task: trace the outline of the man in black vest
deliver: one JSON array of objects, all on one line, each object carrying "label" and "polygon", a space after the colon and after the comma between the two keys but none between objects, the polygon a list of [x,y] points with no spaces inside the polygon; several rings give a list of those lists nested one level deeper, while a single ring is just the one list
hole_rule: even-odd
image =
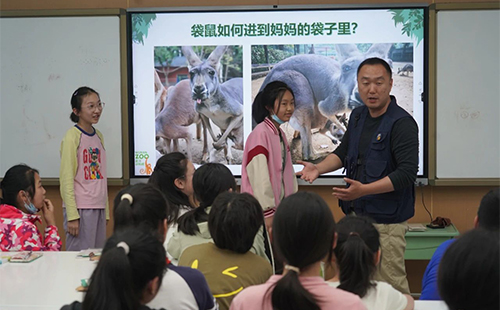
[{"label": "man in black vest", "polygon": [[314,181],[320,174],[336,170],[342,167],[346,169],[346,188],[333,187],[333,195],[339,199],[339,203],[344,213],[369,216],[375,221],[380,234],[382,257],[376,279],[387,282],[403,293],[410,294],[405,270],[404,255],[406,245],[405,236],[407,226],[406,221],[414,215],[414,205],[415,195],[414,184],[418,170],[418,127],[413,117],[397,105],[395,97],[390,95],[393,83],[391,67],[384,60],[377,58],[368,58],[360,64],[357,72],[358,92],[365,105],[352,111],[346,132],[338,148],[317,165],[306,162],[298,162],[304,165],[303,170],[297,174],[303,179],[310,182]]}]

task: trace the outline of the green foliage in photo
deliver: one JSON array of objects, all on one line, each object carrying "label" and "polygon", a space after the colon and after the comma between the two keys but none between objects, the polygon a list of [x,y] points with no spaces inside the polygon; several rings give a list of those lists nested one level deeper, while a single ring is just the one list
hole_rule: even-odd
[{"label": "green foliage in photo", "polygon": [[132,14],[131,22],[132,26],[132,39],[134,43],[140,44],[144,45],[144,39],[147,37],[149,28],[152,24],[152,21],[156,19],[156,14],[147,13],[149,14]]},{"label": "green foliage in photo", "polygon": [[422,9],[392,9],[387,11],[393,14],[392,18],[395,22],[395,26],[402,25],[402,33],[407,35],[408,37],[413,38],[417,40],[417,46],[423,38],[424,30],[424,18]]}]

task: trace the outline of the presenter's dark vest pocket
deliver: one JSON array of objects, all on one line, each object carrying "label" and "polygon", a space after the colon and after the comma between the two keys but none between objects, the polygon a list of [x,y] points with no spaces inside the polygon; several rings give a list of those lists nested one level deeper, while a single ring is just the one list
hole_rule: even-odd
[{"label": "presenter's dark vest pocket", "polygon": [[377,151],[381,151],[385,149],[386,148],[385,144],[384,140],[377,141],[372,143],[371,145],[371,149]]},{"label": "presenter's dark vest pocket", "polygon": [[391,199],[380,199],[374,198],[367,196],[363,202],[365,206],[365,212],[371,215],[379,221],[386,219],[387,220],[395,218],[397,216],[399,205],[398,201]]},{"label": "presenter's dark vest pocket", "polygon": [[386,175],[387,167],[387,161],[379,160],[370,160],[368,161],[367,161],[365,166],[366,178],[365,183],[370,183],[376,181],[380,179],[384,176]]}]

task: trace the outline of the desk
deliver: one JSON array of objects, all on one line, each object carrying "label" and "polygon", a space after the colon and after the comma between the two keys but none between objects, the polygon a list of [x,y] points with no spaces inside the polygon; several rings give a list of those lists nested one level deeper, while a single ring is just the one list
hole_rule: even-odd
[{"label": "desk", "polygon": [[[79,280],[89,278],[96,266],[97,262],[92,262],[87,258],[77,258],[77,252],[43,252],[43,256],[36,260],[30,263],[5,263],[0,266],[0,309],[5,310],[24,310],[33,309],[37,310],[60,309],[63,305],[68,304],[76,300],[83,301],[83,293],[75,291],[81,283]],[[2,256],[6,255],[10,255],[14,252],[0,252]]]},{"label": "desk", "polygon": [[414,310],[449,310],[449,309],[443,301],[424,301],[416,300]]},{"label": "desk", "polygon": [[[455,226],[452,224],[444,229],[432,229],[426,227],[426,231],[420,232],[408,231],[405,236],[407,244],[406,246],[405,257],[406,260],[430,260],[436,249],[441,243],[449,239],[453,239],[459,235],[459,233]],[[424,226],[429,223],[423,223]]]},{"label": "desk", "polygon": [[[44,252],[42,257],[30,263],[5,263],[0,266],[0,309],[5,310],[59,310],[64,304],[69,304],[76,300],[83,301],[83,293],[75,291],[76,287],[80,285],[80,280],[91,276],[97,262],[92,262],[87,258],[77,258],[77,252]],[[415,301],[415,310],[448,310],[443,301]],[[13,253],[5,252],[1,255],[9,255]]]}]

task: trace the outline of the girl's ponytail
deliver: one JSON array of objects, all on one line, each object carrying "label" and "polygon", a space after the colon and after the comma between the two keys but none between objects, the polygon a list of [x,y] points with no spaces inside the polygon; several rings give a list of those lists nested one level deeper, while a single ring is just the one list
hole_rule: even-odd
[{"label": "girl's ponytail", "polygon": [[108,249],[107,253],[102,255],[96,268],[90,280],[90,285],[82,305],[82,310],[99,309],[139,309],[140,305],[140,301],[134,289],[132,270],[128,257],[123,248],[115,247]]},{"label": "girl's ponytail", "polygon": [[358,235],[350,234],[347,238],[341,245],[338,245],[337,256],[337,261],[339,265],[340,273],[340,284],[338,288],[351,292],[361,297],[361,298],[365,296],[369,288],[374,285],[371,282],[371,276],[375,270],[374,253],[367,246],[361,237]]},{"label": "girl's ponytail", "polygon": [[331,258],[335,234],[335,224],[332,213],[324,200],[317,194],[306,192],[298,192],[282,200],[274,216],[272,233],[277,253],[286,263],[285,268],[287,272],[275,285],[270,288],[273,309],[297,310],[302,309],[321,309],[317,303],[317,298],[304,288],[299,279],[300,271],[317,263],[327,256]]},{"label": "girl's ponytail", "polygon": [[204,205],[200,205],[198,208],[191,210],[187,212],[178,219],[178,231],[179,231],[187,235],[194,235],[198,232],[200,232],[198,225],[198,223],[207,222],[208,216],[206,212],[206,208]]},{"label": "girl's ponytail", "polygon": [[316,300],[314,296],[301,285],[299,278],[299,274],[295,271],[288,271],[276,284],[272,292],[271,300],[274,309],[303,309],[320,310],[320,307],[316,304]]},{"label": "girl's ponytail", "polygon": [[132,226],[135,224],[132,208],[133,201],[123,197],[126,195],[133,197],[129,194],[119,194],[120,197],[117,196],[116,199],[120,199],[117,205],[115,202],[114,211],[114,224],[113,231],[116,231],[125,227]]},{"label": "girl's ponytail", "polygon": [[140,308],[143,292],[150,281],[158,277],[160,286],[166,266],[166,255],[162,243],[155,237],[141,230],[133,229],[128,229],[116,233],[108,239],[98,264],[91,277],[89,288],[82,305],[83,310],[97,309],[126,310],[135,310]]},{"label": "girl's ponytail", "polygon": [[70,116],[70,120],[75,123],[78,123],[79,119],[79,115],[78,117],[74,112],[71,112]]},{"label": "girl's ponytail", "polygon": [[337,223],[337,228],[338,236],[337,245],[334,251],[339,269],[340,275],[340,284],[338,288],[348,291],[357,295],[361,298],[365,296],[370,288],[375,285],[371,280],[376,270],[376,264],[375,257],[380,246],[379,233],[369,219],[357,216],[346,216]]}]

